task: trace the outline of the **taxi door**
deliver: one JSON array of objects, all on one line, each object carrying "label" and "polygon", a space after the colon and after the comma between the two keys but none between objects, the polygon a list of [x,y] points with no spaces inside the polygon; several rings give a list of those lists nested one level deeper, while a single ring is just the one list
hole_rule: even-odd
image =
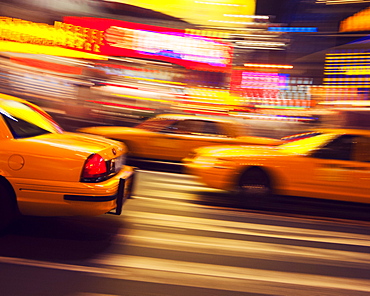
[{"label": "taxi door", "polygon": [[156,158],[174,161],[180,161],[190,153],[192,149],[203,146],[227,143],[230,139],[220,131],[221,129],[217,127],[217,123],[212,121],[191,119],[187,119],[176,122],[162,130],[158,133],[155,140],[151,144],[152,154],[156,153]]},{"label": "taxi door", "polygon": [[355,201],[364,202],[370,202],[370,137],[364,136],[358,136],[355,141],[352,157],[353,159],[353,166],[348,168],[353,176],[353,192]]},{"label": "taxi door", "polygon": [[[317,150],[311,157],[312,171],[311,177],[308,181],[309,186],[308,190],[318,197],[325,198],[349,201],[360,201],[366,194],[369,195],[369,182],[364,181],[370,179],[370,163],[363,162],[356,160],[356,151],[359,139],[359,136],[353,135],[342,135],[323,147]],[[310,170],[310,166],[306,168]]]}]

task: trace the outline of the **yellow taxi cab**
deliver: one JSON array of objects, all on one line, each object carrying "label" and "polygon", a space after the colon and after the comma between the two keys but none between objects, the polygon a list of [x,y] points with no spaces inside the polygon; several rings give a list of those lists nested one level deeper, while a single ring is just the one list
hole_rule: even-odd
[{"label": "yellow taxi cab", "polygon": [[76,130],[85,133],[101,135],[106,137],[124,142],[128,148],[130,157],[134,158],[149,159],[180,162],[185,157],[194,149],[203,146],[224,144],[237,145],[274,145],[280,142],[276,139],[263,137],[251,136],[249,131],[246,125],[230,118],[213,117],[181,114],[161,114],[147,120],[134,127],[108,126],[88,127]]},{"label": "yellow taxi cab", "polygon": [[370,130],[340,129],[322,129],[283,138],[281,144],[273,147],[261,146],[215,146],[196,149],[193,153],[183,160],[186,172],[197,176],[210,187],[231,191],[236,191],[249,198],[256,198],[277,195],[286,195],[339,200],[354,202],[370,203]]},{"label": "yellow taxi cab", "polygon": [[37,106],[25,100],[0,93],[0,227],[4,228],[14,220],[18,214],[48,216],[61,216],[82,215],[91,216],[103,214],[112,211],[116,214],[121,213],[123,203],[130,195],[134,173],[133,168],[125,165],[127,149],[122,143],[102,137],[76,133],[64,132],[50,116]]}]

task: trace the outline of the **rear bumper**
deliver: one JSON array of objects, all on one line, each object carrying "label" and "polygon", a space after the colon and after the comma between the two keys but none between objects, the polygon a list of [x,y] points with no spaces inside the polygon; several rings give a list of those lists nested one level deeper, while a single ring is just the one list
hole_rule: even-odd
[{"label": "rear bumper", "polygon": [[121,214],[123,205],[127,199],[131,197],[134,182],[135,170],[132,166],[124,166],[118,174],[108,180],[98,183],[67,182],[43,180],[31,179],[9,179],[12,185],[17,197],[18,206],[20,213],[25,215],[46,216],[97,216],[109,212],[117,215]]},{"label": "rear bumper", "polygon": [[100,196],[92,195],[64,195],[64,200],[73,201],[96,202],[116,201],[116,207],[114,212],[108,212],[116,215],[120,215],[122,213],[122,209],[123,205],[127,199],[131,198],[134,181],[135,174],[133,169],[130,175],[126,176],[126,178],[120,178],[119,180],[117,193],[113,195]]}]

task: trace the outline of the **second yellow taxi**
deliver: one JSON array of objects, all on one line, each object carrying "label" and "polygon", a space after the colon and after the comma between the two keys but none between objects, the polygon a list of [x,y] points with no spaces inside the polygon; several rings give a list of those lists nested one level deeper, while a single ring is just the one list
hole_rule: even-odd
[{"label": "second yellow taxi", "polygon": [[354,202],[370,203],[370,131],[366,130],[336,129],[323,129],[285,138],[282,144],[274,147],[258,146],[217,146],[200,148],[183,160],[188,173],[198,176],[202,182],[211,187],[231,191],[235,190],[252,199],[272,195],[286,195],[339,200]]},{"label": "second yellow taxi", "polygon": [[124,142],[129,150],[129,156],[136,158],[141,158],[180,162],[183,158],[187,156],[191,150],[202,146],[226,144],[239,145],[275,145],[280,141],[264,137],[252,136],[247,126],[236,120],[215,117],[175,114],[162,114],[141,123],[134,127],[111,126],[89,127],[78,129],[79,132],[101,135],[106,137]]}]

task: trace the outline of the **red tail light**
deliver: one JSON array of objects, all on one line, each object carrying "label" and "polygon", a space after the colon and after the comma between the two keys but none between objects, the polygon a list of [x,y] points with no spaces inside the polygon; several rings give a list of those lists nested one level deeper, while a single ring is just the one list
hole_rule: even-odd
[{"label": "red tail light", "polygon": [[106,164],[103,158],[98,154],[93,154],[89,156],[84,165],[81,177],[81,181],[86,182],[96,182],[103,177],[105,177],[108,173]]}]

